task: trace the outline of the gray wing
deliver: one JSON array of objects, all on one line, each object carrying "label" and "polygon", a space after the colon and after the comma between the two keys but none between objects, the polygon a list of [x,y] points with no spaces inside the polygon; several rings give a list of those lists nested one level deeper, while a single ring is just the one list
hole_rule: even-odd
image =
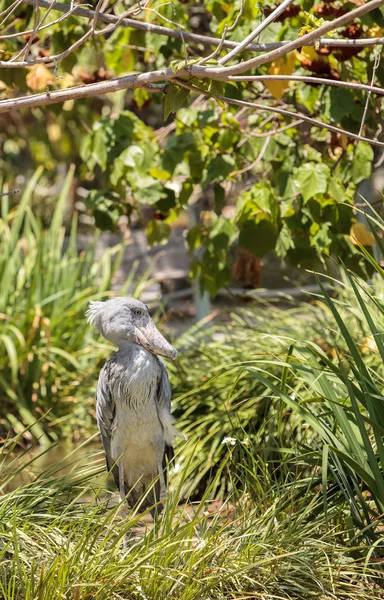
[{"label": "gray wing", "polygon": [[[162,360],[157,357],[161,370],[160,378],[159,380],[157,392],[157,399],[159,411],[159,415],[166,414],[170,415],[171,411],[171,388],[166,368]],[[163,467],[165,470],[166,462],[166,457],[169,463],[174,457],[174,450],[172,445],[165,444],[165,450],[163,460]]]},{"label": "gray wing", "polygon": [[157,395],[157,399],[160,410],[164,411],[170,414],[171,412],[171,388],[166,368],[162,360],[157,357],[161,369],[161,373],[158,385]]},{"label": "gray wing", "polygon": [[108,471],[112,470],[113,475],[117,486],[119,489],[119,475],[117,465],[113,466],[114,462],[111,455],[111,444],[112,426],[115,415],[115,404],[112,397],[108,383],[108,371],[106,364],[100,373],[96,393],[96,418],[101,437],[102,443],[104,448],[107,468]]}]

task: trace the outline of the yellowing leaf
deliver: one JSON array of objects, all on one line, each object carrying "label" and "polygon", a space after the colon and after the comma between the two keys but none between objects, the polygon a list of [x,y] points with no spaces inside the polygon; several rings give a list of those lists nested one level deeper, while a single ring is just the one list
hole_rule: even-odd
[{"label": "yellowing leaf", "polygon": [[296,54],[300,61],[307,60],[317,60],[321,57],[317,54],[314,48],[314,46],[304,46],[301,48],[301,52],[296,52]]},{"label": "yellowing leaf", "polygon": [[340,141],[341,145],[344,150],[347,148],[348,144],[348,138],[346,134],[341,134],[340,137]]},{"label": "yellowing leaf", "polygon": [[56,142],[60,140],[62,136],[60,125],[56,123],[50,123],[47,127],[47,131],[49,139],[52,142]]},{"label": "yellowing leaf", "polygon": [[55,78],[49,69],[42,64],[38,64],[33,66],[29,72],[26,77],[26,82],[29,87],[33,90],[41,90],[45,88],[49,84],[55,82]]},{"label": "yellowing leaf", "polygon": [[371,38],[382,37],[383,31],[383,29],[377,24],[368,29],[367,33],[367,37]]},{"label": "yellowing leaf", "polygon": [[376,242],[373,234],[369,231],[364,223],[355,223],[351,228],[350,232],[350,236],[352,243],[356,245],[360,244],[364,246],[375,246]]},{"label": "yellowing leaf", "polygon": [[162,180],[165,181],[169,180],[171,178],[171,174],[167,171],[163,169],[157,168],[153,168],[149,170],[149,175],[150,175],[156,179]]},{"label": "yellowing leaf", "polygon": [[[272,62],[268,70],[268,74],[273,75],[291,75],[294,69],[295,60],[295,56],[291,53],[287,61],[283,56],[277,59],[278,60]],[[265,83],[265,87],[270,91],[272,95],[276,100],[280,100],[288,86],[288,82],[283,80],[282,81],[266,80]]]},{"label": "yellowing leaf", "polygon": [[364,353],[371,351],[376,352],[378,352],[378,348],[376,343],[373,337],[367,337],[362,339],[361,348]]},{"label": "yellowing leaf", "polygon": [[76,85],[76,81],[75,76],[69,73],[65,73],[64,75],[60,77],[58,82],[59,84],[60,89],[64,89]]}]

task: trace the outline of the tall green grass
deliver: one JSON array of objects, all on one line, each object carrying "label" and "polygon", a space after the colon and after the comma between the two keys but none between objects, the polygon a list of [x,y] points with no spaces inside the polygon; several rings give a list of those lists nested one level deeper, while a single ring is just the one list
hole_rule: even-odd
[{"label": "tall green grass", "polygon": [[[257,364],[245,368],[272,393],[272,398],[278,399],[301,418],[316,435],[318,449],[322,456],[322,483],[325,514],[327,510],[327,491],[332,480],[341,489],[350,511],[350,536],[353,541],[356,535],[363,535],[376,544],[380,544],[384,503],[384,447],[383,438],[384,408],[383,347],[382,343],[384,306],[381,292],[352,275],[344,268],[343,292],[332,298],[320,282],[325,304],[332,316],[333,322],[330,332],[333,338],[333,351],[331,355],[320,345],[309,340],[297,341],[291,338],[285,338],[286,354],[275,359],[275,365],[280,364],[280,372],[273,377]],[[376,287],[383,290],[383,285],[376,281]]]},{"label": "tall green grass", "polygon": [[[96,259],[97,233],[86,250],[80,253],[77,248],[77,220],[75,215],[68,237],[63,226],[63,218],[74,169],[70,168],[55,208],[49,228],[45,230],[32,211],[31,205],[42,170],[37,171],[28,184],[16,208],[9,210],[6,196],[2,198],[0,228],[0,431],[3,436],[10,429],[16,432],[25,431],[25,425],[34,425],[24,435],[37,437],[43,442],[57,438],[57,431],[64,430],[75,435],[80,423],[88,428],[91,423],[89,399],[94,387],[92,381],[95,371],[95,366],[106,353],[104,346],[92,338],[84,314],[89,299],[101,298],[110,293],[113,276],[120,264],[125,247],[123,243],[105,251],[102,257]],[[134,268],[120,292],[124,294],[129,286],[132,295],[139,295],[145,286],[147,277],[136,277]],[[35,422],[45,414],[44,422]]]},{"label": "tall green grass", "polygon": [[[220,491],[222,495],[241,486],[253,460],[249,454],[265,461],[273,469],[275,482],[292,481],[291,456],[297,456],[294,473],[304,477],[314,466],[319,477],[313,483],[321,492],[325,517],[330,524],[329,507],[338,504],[343,511],[352,546],[358,539],[368,544],[376,559],[382,555],[382,531],[384,524],[384,362],[384,277],[382,269],[366,249],[360,249],[376,272],[372,282],[367,283],[340,264],[340,280],[319,280],[319,291],[310,302],[286,309],[260,305],[237,310],[228,322],[204,330],[187,332],[178,342],[181,356],[179,365],[171,366],[174,386],[179,393],[175,402],[180,425],[198,447],[194,458],[195,488],[199,493],[220,467],[229,448],[236,459],[231,471],[221,470]],[[179,465],[185,460],[181,451]]]},{"label": "tall green grass", "polygon": [[[288,352],[285,338],[314,341],[321,338],[325,344],[332,344],[327,329],[331,328],[331,319],[324,304],[289,303],[282,307],[262,300],[250,306],[236,309],[223,321],[206,328],[194,327],[175,341],[179,354],[178,360],[168,365],[173,391],[173,403],[178,425],[188,436],[198,444],[194,458],[195,472],[195,491],[203,490],[207,480],[211,478],[227,455],[228,445],[237,453],[249,447],[264,461],[275,462],[283,461],[305,445],[311,446],[317,434],[306,426],[298,412],[287,409],[284,403],[273,401],[269,389],[244,367],[260,363],[266,373],[279,378],[281,373],[281,362]],[[233,485],[224,470],[221,477],[221,490],[224,495]],[[185,459],[182,452],[179,458],[180,466]]]},{"label": "tall green grass", "polygon": [[[321,498],[312,485],[313,472],[304,480],[297,479],[290,484],[274,482],[266,465],[254,458],[246,479],[251,487],[254,480],[256,489],[255,494],[239,493],[236,503],[231,497],[222,503],[213,503],[215,479],[208,486],[200,502],[184,505],[179,503],[183,490],[189,489],[190,463],[186,464],[179,484],[171,488],[163,514],[155,526],[140,525],[140,517],[135,510],[127,514],[124,506],[103,490],[103,479],[100,475],[100,455],[87,458],[95,463],[92,468],[76,461],[76,456],[72,454],[73,464],[69,472],[62,472],[60,462],[12,491],[12,479],[24,470],[31,471],[34,465],[25,455],[23,464],[13,462],[11,450],[17,441],[9,441],[3,460],[0,502],[0,595],[3,600],[32,599],[46,600],[77,599],[108,600],[154,599],[206,600],[254,598],[268,600],[348,599],[358,597],[364,600],[379,599],[378,573],[365,548],[357,543],[346,549],[346,535],[342,522],[329,529],[321,505]],[[295,484],[302,490],[292,502]],[[234,457],[228,454],[227,466],[233,465]],[[269,485],[256,485],[259,479]],[[330,509],[329,515],[332,519],[336,512]]]}]

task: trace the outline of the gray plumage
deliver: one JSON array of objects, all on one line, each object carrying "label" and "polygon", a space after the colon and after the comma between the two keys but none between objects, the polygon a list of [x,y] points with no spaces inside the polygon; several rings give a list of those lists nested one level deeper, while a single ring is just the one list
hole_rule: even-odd
[{"label": "gray plumage", "polygon": [[[87,314],[89,320],[105,338],[118,346],[118,350],[100,371],[96,395],[96,415],[106,458],[107,468],[112,471],[122,499],[126,496],[129,506],[134,506],[152,485],[141,506],[142,511],[164,499],[166,494],[166,458],[171,459],[173,455],[173,441],[175,436],[184,437],[173,427],[171,412],[171,390],[165,365],[159,355],[175,359],[177,352],[158,331],[148,313],[146,305],[131,298],[116,298],[103,302],[91,302]],[[155,486],[152,481],[158,476]]]}]

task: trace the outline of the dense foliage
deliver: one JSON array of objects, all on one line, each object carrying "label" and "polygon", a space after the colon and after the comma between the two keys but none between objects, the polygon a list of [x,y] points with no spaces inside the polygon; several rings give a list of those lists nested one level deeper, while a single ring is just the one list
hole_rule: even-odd
[{"label": "dense foliage", "polygon": [[[53,175],[57,163],[76,163],[77,184],[89,192],[86,203],[100,228],[115,229],[122,214],[134,220],[146,204],[153,208],[146,232],[150,245],[164,242],[171,232],[170,223],[198,197],[206,216],[189,230],[188,243],[194,254],[190,275],[199,278],[203,287],[212,294],[231,281],[231,254],[228,250],[235,240],[260,258],[271,249],[297,266],[317,268],[327,255],[341,256],[352,269],[364,271],[349,234],[356,219],[352,207],[359,182],[370,177],[375,151],[368,143],[314,126],[292,117],[270,113],[269,107],[283,107],[357,134],[364,120],[363,133],[369,137],[379,135],[382,125],[382,96],[371,96],[365,118],[366,91],[299,81],[240,81],[225,83],[194,78],[187,83],[208,96],[197,101],[198,93],[171,82],[159,92],[143,89],[90,99],[81,99],[30,111],[1,116],[1,165],[8,187],[24,187],[25,164],[30,169],[43,162]],[[211,49],[153,33],[120,26],[109,35],[93,37],[51,68],[39,63],[27,70],[3,67],[0,73],[4,98],[30,90],[65,88],[78,83],[89,84],[132,72],[154,70],[170,65],[195,64],[209,55]],[[160,0],[152,3],[138,16],[146,22],[219,36],[237,19],[237,26],[225,33],[228,40],[241,41],[275,6],[217,0],[165,4]],[[315,75],[338,81],[370,83],[376,54],[375,47],[348,48],[305,46],[299,50],[250,71],[248,75]],[[294,4],[260,34],[259,43],[291,40],[357,7],[358,1],[317,3],[303,0]],[[62,52],[88,32],[88,20],[71,14],[58,25],[42,29],[31,47],[32,59]],[[382,7],[370,12],[338,32],[337,37],[348,40],[381,35],[384,19]],[[14,9],[11,30],[17,33],[34,26],[34,8],[21,4]],[[3,61],[21,51],[26,39],[13,36],[0,40]],[[209,96],[261,102],[258,109],[232,106],[221,100],[210,100]],[[123,13],[123,3],[117,0],[109,10],[118,15]],[[46,17],[47,23],[63,15],[52,9]],[[384,83],[383,69],[375,71],[375,83]],[[237,204],[233,215],[223,210],[228,202]],[[373,240],[363,234],[359,239],[368,246]],[[226,49],[208,63],[214,66]],[[249,51],[240,55],[245,59],[255,55]]]}]

